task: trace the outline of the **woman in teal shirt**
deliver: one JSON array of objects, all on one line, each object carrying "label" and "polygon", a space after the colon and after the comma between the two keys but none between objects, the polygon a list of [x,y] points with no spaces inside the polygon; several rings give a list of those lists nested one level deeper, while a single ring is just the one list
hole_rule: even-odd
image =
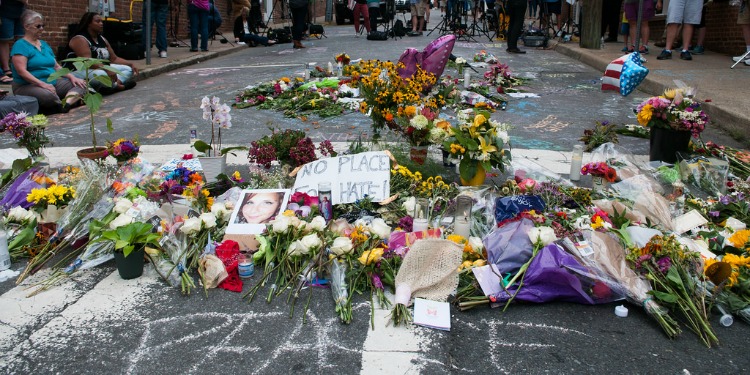
[{"label": "woman in teal shirt", "polygon": [[70,74],[54,81],[48,81],[49,76],[62,67],[57,62],[53,51],[49,45],[39,38],[44,30],[42,15],[34,11],[26,10],[21,18],[25,33],[23,38],[15,42],[11,50],[13,81],[12,86],[14,94],[36,97],[39,103],[39,112],[47,114],[62,112],[66,112],[72,107],[80,104],[80,100],[85,92],[86,82]]}]

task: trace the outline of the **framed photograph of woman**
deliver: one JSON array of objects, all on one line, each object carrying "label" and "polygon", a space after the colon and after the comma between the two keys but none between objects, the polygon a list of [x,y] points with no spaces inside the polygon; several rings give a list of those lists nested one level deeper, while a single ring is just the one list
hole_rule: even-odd
[{"label": "framed photograph of woman", "polygon": [[234,234],[261,234],[265,228],[267,223],[271,222],[276,216],[284,212],[291,191],[287,189],[257,189],[255,190],[246,190],[242,192],[230,219],[226,232]]}]

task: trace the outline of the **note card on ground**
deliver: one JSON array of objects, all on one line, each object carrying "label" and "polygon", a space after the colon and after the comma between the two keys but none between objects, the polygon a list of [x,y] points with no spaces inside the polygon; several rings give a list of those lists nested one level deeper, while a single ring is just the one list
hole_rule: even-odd
[{"label": "note card on ground", "polygon": [[320,159],[304,165],[297,173],[293,192],[302,192],[312,195],[318,195],[317,190],[319,182],[331,182],[332,204],[352,203],[369,196],[375,202],[380,202],[390,196],[390,159],[387,153],[378,151]]},{"label": "note card on ground", "polygon": [[450,308],[448,302],[440,302],[419,298],[415,298],[414,306],[413,323],[417,325],[449,331],[451,327],[450,318]]}]

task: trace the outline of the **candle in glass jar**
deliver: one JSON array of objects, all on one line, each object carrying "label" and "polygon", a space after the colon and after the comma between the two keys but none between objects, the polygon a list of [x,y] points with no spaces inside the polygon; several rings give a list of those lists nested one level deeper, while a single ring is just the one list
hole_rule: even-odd
[{"label": "candle in glass jar", "polygon": [[428,220],[423,218],[418,218],[413,220],[413,232],[420,232],[428,230]]},{"label": "candle in glass jar", "polygon": [[464,71],[464,88],[466,88],[468,89],[470,85],[470,77],[471,75],[469,70],[468,69]]},{"label": "candle in glass jar", "polygon": [[453,233],[459,235],[463,236],[463,237],[468,239],[470,235],[470,220],[464,216],[464,217],[457,219],[454,225],[454,229]]}]

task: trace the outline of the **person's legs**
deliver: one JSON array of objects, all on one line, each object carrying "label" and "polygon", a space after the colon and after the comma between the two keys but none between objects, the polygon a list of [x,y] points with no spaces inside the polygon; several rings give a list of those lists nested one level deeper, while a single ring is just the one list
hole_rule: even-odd
[{"label": "person's legs", "polygon": [[198,31],[199,23],[199,15],[198,13],[199,9],[192,4],[188,4],[188,12],[190,31],[190,51],[198,51],[198,37],[199,29]]},{"label": "person's legs", "polygon": [[294,48],[304,48],[301,42],[303,33],[304,33],[307,13],[307,7],[302,7],[298,8],[291,8],[292,18],[292,36],[294,43]]},{"label": "person's legs", "polygon": [[360,9],[363,16],[364,24],[365,27],[368,34],[372,31],[369,20],[370,18],[369,9],[367,5],[368,4],[362,4],[361,8]]},{"label": "person's legs", "polygon": [[358,35],[360,28],[361,6],[363,5],[367,6],[365,5],[367,4],[355,4],[354,8],[352,12],[353,17],[355,32],[356,35]]},{"label": "person's legs", "polygon": [[16,18],[12,18],[0,17],[0,67],[2,68],[2,72],[0,72],[0,77],[3,83],[10,83],[10,78],[4,78],[10,71],[10,51],[14,40],[20,39],[24,34],[24,29],[20,19]]},{"label": "person's legs", "polygon": [[[166,52],[168,47],[167,38],[167,31],[166,27],[169,10],[169,4],[156,4],[152,11],[152,23],[155,18],[156,28],[156,36],[155,43],[157,48],[159,52]],[[152,7],[154,6],[152,3]]]},{"label": "person's legs", "polygon": [[252,43],[258,44],[266,46],[269,45],[269,39],[266,37],[261,36],[254,34],[244,34],[241,40],[249,45]]},{"label": "person's legs", "polygon": [[509,18],[508,33],[508,52],[518,52],[519,50],[517,45],[519,37],[521,36],[526,9],[526,0],[508,0],[506,7],[506,12]]},{"label": "person's legs", "polygon": [[412,32],[415,33],[417,32],[418,10],[417,5],[413,4],[411,6],[411,11],[412,28]]},{"label": "person's legs", "polygon": [[208,10],[204,10],[200,9],[198,14],[199,20],[199,32],[201,36],[201,40],[200,47],[202,51],[208,51],[208,43],[209,31],[208,18],[209,14]]},{"label": "person's legs", "polygon": [[370,30],[377,30],[377,20],[380,14],[380,10],[378,6],[374,6],[376,7],[370,7],[368,8],[369,18]]}]

